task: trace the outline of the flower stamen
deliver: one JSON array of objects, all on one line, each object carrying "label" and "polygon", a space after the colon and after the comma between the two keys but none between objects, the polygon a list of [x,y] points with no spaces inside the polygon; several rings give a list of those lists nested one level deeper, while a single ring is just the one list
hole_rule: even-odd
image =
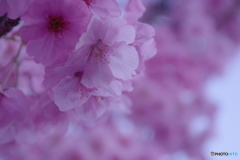
[{"label": "flower stamen", "polygon": [[112,55],[110,53],[111,50],[109,50],[109,46],[103,43],[101,39],[98,39],[96,43],[97,44],[92,45],[91,48],[92,48],[91,55],[96,58],[99,58],[100,62],[102,62],[104,64],[109,63],[108,60],[108,56]]},{"label": "flower stamen", "polygon": [[68,23],[64,21],[64,18],[60,16],[49,16],[48,19],[49,21],[48,26],[48,30],[57,34],[62,32],[62,30],[66,29],[68,25]]}]

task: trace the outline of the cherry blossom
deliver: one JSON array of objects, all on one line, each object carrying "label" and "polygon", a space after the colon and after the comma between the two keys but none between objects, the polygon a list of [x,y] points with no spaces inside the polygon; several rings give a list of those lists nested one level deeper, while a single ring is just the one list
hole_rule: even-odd
[{"label": "cherry blossom", "polygon": [[[138,54],[134,47],[128,44],[133,43],[135,36],[135,31],[133,27],[127,24],[127,22],[123,19],[117,18],[113,18],[105,20],[94,18],[91,23],[89,27],[87,32],[83,34],[80,40],[81,45],[77,51],[73,54],[74,60],[75,61],[71,62],[73,58],[70,57],[68,63],[76,63],[80,65],[84,65],[82,78],[81,82],[85,87],[90,88],[95,88],[101,90],[110,90],[114,91],[114,88],[122,84],[116,79],[126,80],[130,80],[132,76],[136,74],[135,70],[138,65]],[[119,94],[121,91],[116,90],[114,94]]]},{"label": "cherry blossom", "polygon": [[27,52],[30,56],[34,56],[34,60],[38,63],[46,64],[50,64],[60,57],[65,54],[69,54],[74,48],[78,40],[81,35],[86,29],[89,21],[91,17],[91,14],[88,9],[83,3],[82,1],[72,1],[62,0],[58,1],[45,0],[41,1],[35,1],[29,5],[29,9],[22,17],[25,27],[21,31],[21,35],[24,40],[28,41],[27,46]]}]

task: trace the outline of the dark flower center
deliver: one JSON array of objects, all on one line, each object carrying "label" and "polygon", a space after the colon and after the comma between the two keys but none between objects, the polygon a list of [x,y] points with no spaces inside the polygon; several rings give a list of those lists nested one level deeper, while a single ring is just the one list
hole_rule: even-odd
[{"label": "dark flower center", "polygon": [[49,16],[48,19],[49,20],[48,27],[49,31],[56,33],[60,33],[62,30],[66,29],[66,28],[68,24],[69,23],[65,22],[63,17],[59,16]]}]

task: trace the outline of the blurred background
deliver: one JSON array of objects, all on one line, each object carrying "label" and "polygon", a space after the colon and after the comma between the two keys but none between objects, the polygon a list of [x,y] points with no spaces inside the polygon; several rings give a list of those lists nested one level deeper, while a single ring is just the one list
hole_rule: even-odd
[{"label": "blurred background", "polygon": [[[164,78],[159,78],[169,76],[168,80],[176,76],[177,81],[178,85],[182,85],[180,90],[184,90],[188,92],[177,93],[183,96],[183,100],[188,103],[193,100],[194,95],[200,97],[204,97],[205,100],[214,105],[214,107],[210,105],[208,107],[214,110],[212,114],[208,114],[209,110],[202,115],[196,116],[196,119],[191,120],[193,124],[189,124],[191,135],[196,134],[201,134],[206,130],[211,130],[206,139],[201,139],[205,142],[201,144],[195,140],[195,145],[202,145],[202,152],[206,159],[212,160],[219,159],[239,159],[240,155],[229,157],[211,156],[209,152],[235,152],[240,153],[240,128],[239,124],[240,120],[239,114],[240,98],[240,31],[240,0],[150,0],[143,0],[146,10],[140,21],[150,24],[156,29],[156,45],[158,49],[158,54],[147,65],[147,74],[153,78],[158,74],[157,82],[164,84]],[[170,160],[185,160],[199,158],[189,157],[189,153],[183,152],[180,150],[165,155],[163,159]],[[157,66],[164,68],[162,69],[153,69],[153,62]],[[120,4],[125,5],[127,1],[119,0]],[[198,112],[198,108],[192,105],[189,106]],[[208,128],[210,123],[211,129]],[[201,108],[204,104],[200,104]],[[168,107],[171,107],[169,102]]]},{"label": "blurred background", "polygon": [[[207,157],[210,151],[219,151],[236,152],[240,153],[240,129],[239,125],[240,119],[239,115],[240,111],[240,101],[239,97],[240,93],[240,77],[239,73],[240,69],[240,52],[239,47],[236,51],[236,56],[232,57],[229,63],[225,66],[223,75],[210,78],[206,84],[206,94],[209,99],[210,100],[217,104],[217,108],[218,110],[216,114],[215,131],[215,136],[208,140],[204,147],[204,151]],[[217,160],[218,159],[223,159],[227,157],[209,157],[209,159]],[[228,157],[226,158],[239,160],[239,156],[235,157]]]}]

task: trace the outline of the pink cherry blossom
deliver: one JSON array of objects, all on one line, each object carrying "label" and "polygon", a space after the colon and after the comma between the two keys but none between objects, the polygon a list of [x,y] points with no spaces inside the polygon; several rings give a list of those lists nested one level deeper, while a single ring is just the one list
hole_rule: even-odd
[{"label": "pink cherry blossom", "polygon": [[[112,91],[107,91],[103,89],[89,88],[85,87],[81,82],[83,74],[81,70],[81,66],[73,66],[65,67],[55,66],[55,68],[52,66],[47,67],[45,80],[44,82],[45,86],[49,88],[49,94],[53,101],[58,106],[60,111],[68,111],[73,109],[78,115],[82,117],[81,119],[91,119],[88,117],[99,117],[110,105],[111,101],[114,101],[115,97],[107,97],[112,95],[108,93]],[[130,87],[125,87],[128,88]]]},{"label": "pink cherry blossom", "polygon": [[82,4],[85,2],[74,0],[75,1],[60,0],[58,1],[44,0],[42,1],[35,1],[29,6],[29,10],[22,16],[25,26],[21,31],[21,35],[24,40],[28,41],[27,48],[27,52],[30,56],[34,56],[34,59],[37,63],[50,64],[55,60],[65,54],[67,54],[73,50],[78,40],[81,35],[86,29],[90,19],[91,14],[86,5]]},{"label": "pink cherry blossom", "polygon": [[52,99],[57,106],[58,106],[61,111],[67,111],[77,107],[79,107],[84,103],[85,103],[91,94],[91,92],[95,91],[95,89],[89,89],[80,83],[82,76],[83,65],[71,66],[65,66],[63,61],[59,63],[56,63],[47,67],[46,68],[46,72],[45,77],[44,84],[47,89],[49,89],[49,94]]},{"label": "pink cherry blossom", "polygon": [[[135,31],[133,27],[129,25],[127,25],[125,19],[116,18],[108,19],[103,21],[96,18],[94,18],[91,23],[88,29],[87,33],[84,33],[80,40],[80,46],[78,50],[74,53],[73,57],[77,57],[75,59],[70,57],[69,59],[74,59],[74,63],[83,64],[81,63],[86,63],[84,67],[81,83],[88,88],[92,88],[108,90],[116,90],[113,88],[121,88],[121,83],[116,79],[126,80],[130,80],[135,73],[135,69],[137,68],[138,64],[138,54],[133,46],[128,45],[133,42],[135,37]],[[116,94],[120,94],[121,90],[117,89]],[[83,61],[83,56],[88,61]]]}]

